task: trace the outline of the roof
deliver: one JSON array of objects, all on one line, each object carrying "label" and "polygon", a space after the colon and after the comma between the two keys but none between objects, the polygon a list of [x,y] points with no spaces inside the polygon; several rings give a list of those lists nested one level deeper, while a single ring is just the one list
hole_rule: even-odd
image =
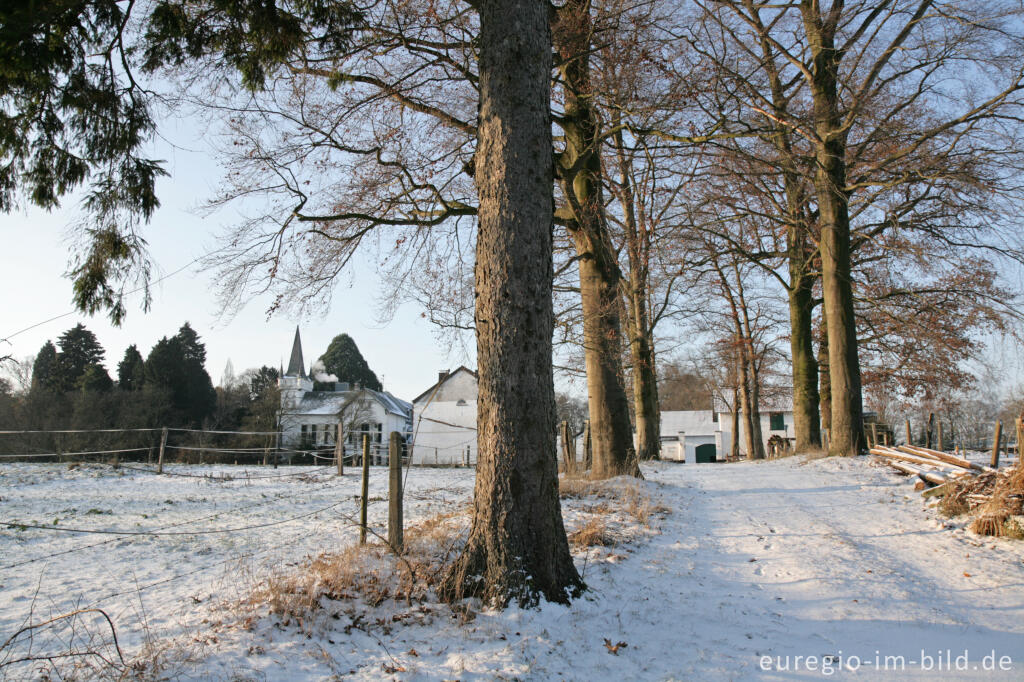
[{"label": "roof", "polygon": [[289,364],[284,376],[294,376],[306,378],[300,337],[299,328],[297,325],[295,332],[292,351],[291,352]]},{"label": "roof", "polygon": [[387,392],[380,392],[364,388],[363,389],[344,391],[309,391],[304,394],[296,407],[287,413],[295,415],[336,415],[349,403],[363,395],[370,397],[380,404],[388,412],[410,419],[412,414],[412,404],[398,398]]},{"label": "roof", "polygon": [[662,437],[675,437],[680,431],[689,436],[713,436],[719,429],[718,423],[713,420],[713,412],[709,410],[698,410],[694,411],[661,411],[661,420],[660,433]]},{"label": "roof", "polygon": [[417,403],[422,399],[427,397],[443,384],[459,372],[464,371],[472,375],[475,379],[479,379],[477,372],[469,369],[463,365],[454,370],[447,373],[443,379],[441,379],[427,389],[422,393],[412,400],[413,403]]}]

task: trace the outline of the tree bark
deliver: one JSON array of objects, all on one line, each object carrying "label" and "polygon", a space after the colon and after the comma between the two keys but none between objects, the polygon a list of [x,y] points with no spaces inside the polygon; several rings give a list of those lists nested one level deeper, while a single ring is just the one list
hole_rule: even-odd
[{"label": "tree bark", "polygon": [[794,259],[790,257],[791,287],[789,291],[789,304],[792,368],[795,449],[797,453],[821,447],[819,403],[820,398],[818,389],[819,369],[814,353],[813,338],[813,278],[808,275],[794,273]]},{"label": "tree bark", "polygon": [[540,598],[563,603],[584,588],[570,555],[560,510],[555,451],[555,408],[552,365],[552,202],[545,199],[552,191],[550,108],[551,42],[547,3],[536,0],[481,0],[478,4],[480,20],[480,105],[476,179],[479,195],[475,312],[479,383],[478,414],[478,460],[472,526],[466,547],[443,581],[440,594],[449,599],[477,596],[487,604],[503,606],[514,600],[523,607],[536,604]]},{"label": "tree bark", "polygon": [[597,145],[599,124],[591,97],[590,59],[592,29],[589,0],[569,0],[558,10],[554,44],[562,62],[560,69],[565,86],[565,108],[561,123],[565,139],[565,149],[558,160],[559,175],[570,215],[567,224],[577,252],[584,328],[584,349],[593,450],[592,478],[602,479],[624,474],[639,475],[623,378],[621,355],[621,322],[619,312],[619,288],[621,273],[605,222],[601,180],[602,176],[601,156]]},{"label": "tree bark", "polygon": [[[623,212],[623,224],[629,268],[628,276],[622,281],[625,293],[628,334],[632,367],[633,401],[637,439],[636,450],[639,461],[660,459],[660,412],[655,361],[653,326],[647,298],[650,288],[650,236],[638,223],[629,161],[625,153],[625,145],[622,133],[617,132],[614,139],[620,178],[617,191]],[[616,114],[611,121],[616,125],[620,122]]]},{"label": "tree bark", "polygon": [[833,45],[839,14],[832,10],[824,20],[816,2],[805,0],[801,6],[813,64],[811,86],[816,137],[814,182],[819,211],[824,316],[827,320],[831,405],[829,453],[840,455],[856,455],[863,447],[862,416],[862,396],[851,278],[851,251],[845,159],[847,135],[839,109],[838,82],[837,74],[841,53]]},{"label": "tree bark", "polygon": [[818,343],[818,374],[819,411],[822,431],[831,431],[831,393],[828,346],[828,335],[827,322],[823,313],[819,324]]}]

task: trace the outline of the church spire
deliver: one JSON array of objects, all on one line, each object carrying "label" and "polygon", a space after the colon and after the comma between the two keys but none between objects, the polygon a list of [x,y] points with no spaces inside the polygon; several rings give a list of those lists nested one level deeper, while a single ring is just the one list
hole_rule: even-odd
[{"label": "church spire", "polygon": [[302,378],[306,378],[304,367],[303,357],[300,337],[299,328],[297,325],[289,363],[285,376],[294,376]]}]

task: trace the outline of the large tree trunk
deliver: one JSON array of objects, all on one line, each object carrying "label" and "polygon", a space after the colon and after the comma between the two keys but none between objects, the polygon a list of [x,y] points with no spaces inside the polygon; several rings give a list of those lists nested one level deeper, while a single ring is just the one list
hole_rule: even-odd
[{"label": "large tree trunk", "polygon": [[823,314],[820,321],[818,339],[818,359],[819,397],[821,430],[831,432],[831,396],[830,375],[828,353],[828,339],[827,322]]},{"label": "large tree trunk", "polygon": [[602,173],[600,150],[596,147],[598,122],[591,99],[590,64],[591,39],[590,4],[587,0],[570,0],[558,11],[554,45],[562,61],[561,71],[565,86],[565,111],[561,123],[565,138],[565,150],[559,161],[559,175],[571,218],[566,220],[577,252],[584,326],[584,349],[593,450],[592,477],[600,479],[625,474],[639,475],[623,378],[621,355],[621,326],[618,297],[621,273],[605,222],[601,183]]},{"label": "large tree trunk", "polygon": [[813,307],[813,278],[808,275],[794,272],[794,258],[790,257],[791,282],[789,300],[793,393],[795,452],[802,452],[821,447],[818,380],[818,364],[814,356],[812,311]]},{"label": "large tree trunk", "polygon": [[633,369],[633,396],[637,442],[637,457],[641,460],[652,460],[660,458],[660,415],[653,343],[647,320],[646,303],[645,297],[634,288],[630,308],[631,319],[629,325],[631,358]]},{"label": "large tree trunk", "polygon": [[[642,231],[638,222],[629,161],[625,152],[625,144],[622,133],[618,131],[614,138],[620,177],[617,191],[623,211],[623,226],[630,272],[624,282],[632,370],[633,400],[637,440],[636,451],[640,461],[660,458],[660,413],[655,362],[654,338],[647,298],[650,285],[649,267],[650,255],[650,238],[648,232]],[[613,125],[618,125],[619,119],[617,115],[612,118]]]},{"label": "large tree trunk", "polygon": [[847,133],[839,111],[837,72],[841,55],[834,45],[836,24],[831,15],[828,21],[823,21],[816,3],[804,2],[802,8],[813,64],[811,91],[817,140],[815,158],[815,185],[821,230],[820,251],[822,266],[823,308],[828,327],[828,342],[831,395],[831,424],[829,453],[841,455],[856,455],[862,447],[862,395],[851,277],[851,251],[845,154]]},{"label": "large tree trunk", "polygon": [[583,586],[570,555],[560,510],[555,451],[555,408],[552,367],[552,202],[542,198],[551,194],[550,68],[551,62],[548,4],[537,0],[482,0],[478,4],[480,19],[480,104],[476,178],[479,195],[475,312],[479,385],[477,425],[479,457],[475,490],[473,523],[465,549],[443,581],[441,593],[451,600],[474,595],[489,604],[504,606],[513,600],[526,607],[542,598],[564,603]]},{"label": "large tree trunk", "polygon": [[[821,444],[820,420],[818,411],[817,366],[814,356],[812,332],[813,296],[814,277],[808,271],[813,252],[809,245],[809,229],[805,213],[807,198],[798,163],[795,158],[790,126],[773,121],[771,141],[781,154],[779,163],[782,168],[786,203],[787,241],[787,259],[790,278],[788,292],[790,317],[795,450],[799,452],[819,448]],[[760,21],[759,11],[753,14],[757,17],[763,65],[767,74],[773,105],[778,112],[787,111],[791,101],[776,62],[778,55],[768,36],[768,30]]]},{"label": "large tree trunk", "polygon": [[739,440],[740,417],[739,415],[740,405],[739,390],[736,386],[733,390],[732,401],[731,420],[732,438],[730,446],[730,459],[736,460],[740,457]]}]

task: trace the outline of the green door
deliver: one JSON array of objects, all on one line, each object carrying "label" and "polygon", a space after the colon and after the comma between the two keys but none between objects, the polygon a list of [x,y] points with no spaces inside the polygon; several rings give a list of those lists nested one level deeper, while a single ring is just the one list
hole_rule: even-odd
[{"label": "green door", "polygon": [[716,448],[715,444],[704,444],[696,446],[695,450],[695,463],[708,463],[716,461]]}]

